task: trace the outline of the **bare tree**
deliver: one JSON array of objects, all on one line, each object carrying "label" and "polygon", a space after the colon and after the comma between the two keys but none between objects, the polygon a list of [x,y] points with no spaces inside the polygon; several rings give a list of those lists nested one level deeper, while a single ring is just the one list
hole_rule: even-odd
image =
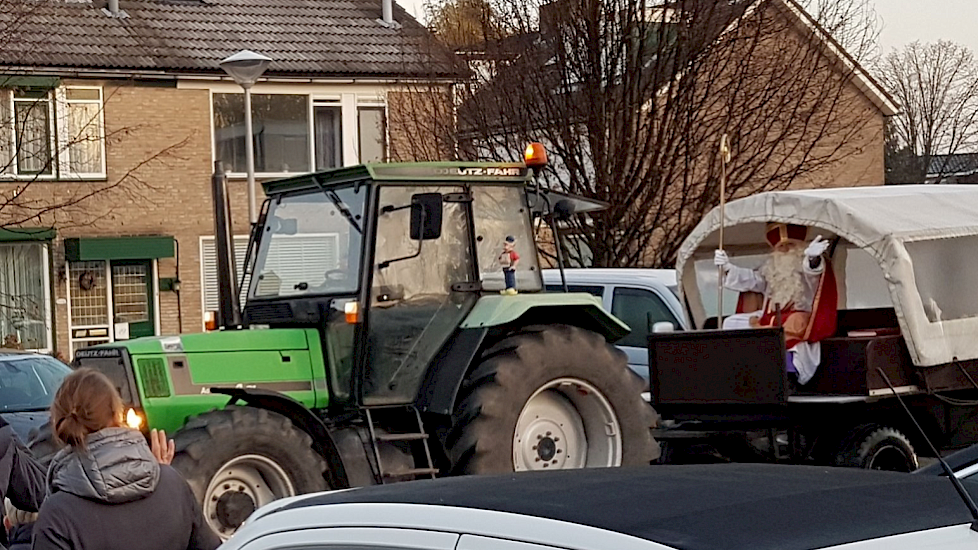
[{"label": "bare tree", "polygon": [[480,45],[487,41],[503,38],[503,26],[494,12],[490,0],[449,0],[431,2],[424,6],[430,21],[429,28],[433,31],[440,42],[453,50]]},{"label": "bare tree", "polygon": [[456,119],[435,135],[453,135],[458,157],[464,159],[517,160],[527,141],[543,141],[554,160],[547,172],[547,185],[610,203],[612,208],[592,216],[577,216],[567,227],[578,247],[570,256],[591,255],[596,266],[670,266],[683,239],[719,199],[720,170],[716,152],[721,134],[730,135],[734,154],[727,168],[727,198],[800,184],[815,185],[825,171],[879,139],[882,128],[873,128],[874,114],[851,81],[860,64],[875,53],[876,19],[865,0],[811,0],[808,12],[792,0],[679,0],[667,2],[646,0],[562,0],[546,3],[518,0],[489,0],[506,37],[486,43],[477,56],[473,78],[455,87]]},{"label": "bare tree", "polygon": [[930,44],[912,43],[887,55],[877,68],[881,80],[901,105],[901,112],[893,121],[894,147],[906,154],[890,159],[903,161],[901,166],[891,168],[891,183],[923,183],[929,171],[938,182],[948,170],[950,156],[974,147],[978,141],[978,65],[973,54],[967,47],[943,40]]}]

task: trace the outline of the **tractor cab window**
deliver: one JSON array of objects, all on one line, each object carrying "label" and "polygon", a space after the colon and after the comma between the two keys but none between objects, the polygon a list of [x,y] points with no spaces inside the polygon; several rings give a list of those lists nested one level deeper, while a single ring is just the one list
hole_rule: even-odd
[{"label": "tractor cab window", "polygon": [[321,294],[351,294],[357,291],[359,282],[364,203],[368,188],[347,187],[286,196],[270,203],[252,279],[250,296],[256,298]]},{"label": "tractor cab window", "polygon": [[476,294],[458,289],[457,284],[471,283],[473,276],[470,224],[465,202],[449,199],[464,194],[464,188],[456,186],[380,187],[379,195],[370,307],[367,320],[369,334],[366,349],[368,365],[363,375],[363,402],[369,405],[409,403],[416,395],[428,366],[457,328],[475,302]]},{"label": "tractor cab window", "polygon": [[504,254],[504,246],[509,236],[513,238],[512,248],[518,258],[515,268],[515,282],[517,292],[542,290],[542,283],[533,233],[525,195],[522,187],[510,186],[472,186],[474,223],[480,275],[484,289],[488,291],[501,291],[505,289],[504,265],[509,263],[510,254]]}]

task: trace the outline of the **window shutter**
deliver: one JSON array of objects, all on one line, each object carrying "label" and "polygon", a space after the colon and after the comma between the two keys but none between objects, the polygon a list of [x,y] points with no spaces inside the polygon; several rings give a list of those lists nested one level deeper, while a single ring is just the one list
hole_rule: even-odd
[{"label": "window shutter", "polygon": [[[202,299],[204,311],[216,311],[219,307],[219,292],[217,276],[217,264],[215,240],[213,237],[204,237],[201,241],[201,266],[203,277]],[[234,236],[233,241],[235,252],[236,281],[240,281],[248,243],[248,237],[242,236]],[[247,296],[247,292],[250,281],[250,276],[245,279],[240,292],[240,300],[243,305]]]},{"label": "window shutter", "polygon": [[302,281],[312,285],[322,284],[325,280],[325,272],[338,268],[338,236],[334,234],[303,234],[299,235],[277,235],[274,244],[270,248],[264,267],[264,272],[273,271],[281,280],[281,289],[291,289]]}]

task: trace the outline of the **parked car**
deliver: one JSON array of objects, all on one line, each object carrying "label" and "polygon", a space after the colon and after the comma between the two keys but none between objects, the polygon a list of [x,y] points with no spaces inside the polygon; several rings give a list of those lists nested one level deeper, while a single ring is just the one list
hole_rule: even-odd
[{"label": "parked car", "polygon": [[[648,355],[647,344],[649,334],[656,323],[670,323],[673,330],[687,330],[682,307],[677,294],[676,272],[672,269],[633,269],[623,268],[607,269],[564,269],[569,292],[587,292],[602,299],[604,308],[631,328],[631,333],[617,342],[616,346],[627,354],[630,368],[645,379],[649,379]],[[547,292],[559,292],[563,291],[559,269],[544,269],[543,276]]]},{"label": "parked car", "polygon": [[[256,550],[295,548],[379,550],[609,550],[722,549],[787,550],[819,548],[901,550],[921,548],[951,550],[978,547],[978,532],[971,530],[972,516],[948,480],[936,477],[839,468],[753,464],[720,464],[521,473],[498,476],[474,476],[379,486],[301,496],[276,501],[258,510],[222,548]],[[978,496],[978,485],[964,481],[970,491]]]},{"label": "parked car", "polygon": [[55,394],[62,381],[72,371],[66,364],[50,356],[37,353],[4,349],[0,349],[0,414],[11,426],[20,439],[26,443],[32,429],[39,428],[48,422],[49,409]]},{"label": "parked car", "polygon": [[[978,480],[978,444],[975,444],[948,455],[944,459],[957,478]],[[932,461],[929,465],[925,466],[914,472],[916,474],[945,476],[945,472],[941,464],[936,461]]]}]

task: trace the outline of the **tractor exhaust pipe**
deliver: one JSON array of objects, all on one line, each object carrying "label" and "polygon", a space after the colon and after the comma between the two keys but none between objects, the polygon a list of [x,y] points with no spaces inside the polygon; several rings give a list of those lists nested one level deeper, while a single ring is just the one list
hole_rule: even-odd
[{"label": "tractor exhaust pipe", "polygon": [[215,234],[215,249],[217,260],[217,271],[219,298],[219,309],[217,313],[217,323],[220,328],[226,330],[238,329],[241,325],[241,316],[236,277],[235,259],[232,246],[231,235],[231,217],[226,178],[222,161],[217,160],[214,166],[215,171],[212,177],[212,192],[214,208]]}]

